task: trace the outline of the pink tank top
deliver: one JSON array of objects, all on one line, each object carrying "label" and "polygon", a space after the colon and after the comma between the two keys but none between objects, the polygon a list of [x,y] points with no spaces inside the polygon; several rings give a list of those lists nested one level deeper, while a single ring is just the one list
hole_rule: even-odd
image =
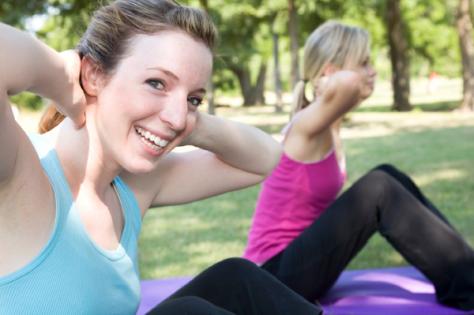
[{"label": "pink tank top", "polygon": [[297,237],[323,213],[326,208],[335,200],[344,183],[345,177],[341,170],[336,157],[334,149],[322,160],[311,163],[304,163],[293,160],[284,153],[279,163],[268,178],[263,182],[255,211],[246,249],[244,253],[244,257],[258,264],[262,264],[283,250],[293,240]]}]

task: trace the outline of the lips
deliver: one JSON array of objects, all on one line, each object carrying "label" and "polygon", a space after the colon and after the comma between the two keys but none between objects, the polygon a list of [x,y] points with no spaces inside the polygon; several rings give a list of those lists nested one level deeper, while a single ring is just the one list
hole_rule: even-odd
[{"label": "lips", "polygon": [[141,127],[136,126],[135,129],[136,132],[145,144],[149,147],[155,151],[158,151],[164,148],[169,142],[170,141],[161,138],[157,135]]}]

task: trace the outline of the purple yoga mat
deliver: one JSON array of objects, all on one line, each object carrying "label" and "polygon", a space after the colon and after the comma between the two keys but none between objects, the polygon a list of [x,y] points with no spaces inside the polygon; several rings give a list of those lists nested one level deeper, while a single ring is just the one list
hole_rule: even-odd
[{"label": "purple yoga mat", "polygon": [[[412,267],[400,267],[395,268],[357,270],[345,271],[338,280],[335,285],[320,302],[323,306],[325,315],[459,315],[474,314],[474,312],[466,312],[444,306],[436,302],[433,286],[422,274]],[[190,277],[183,277],[158,280],[145,280],[141,282],[142,292],[142,300],[137,314],[141,315],[152,308],[190,280]]]}]

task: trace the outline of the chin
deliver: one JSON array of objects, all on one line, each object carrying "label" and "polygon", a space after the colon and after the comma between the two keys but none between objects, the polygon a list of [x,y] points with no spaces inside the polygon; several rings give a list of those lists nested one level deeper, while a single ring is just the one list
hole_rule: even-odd
[{"label": "chin", "polygon": [[129,163],[131,164],[125,166],[124,168],[128,173],[140,175],[138,174],[146,174],[152,171],[156,168],[156,162],[154,163],[150,161],[135,161],[135,163]]}]

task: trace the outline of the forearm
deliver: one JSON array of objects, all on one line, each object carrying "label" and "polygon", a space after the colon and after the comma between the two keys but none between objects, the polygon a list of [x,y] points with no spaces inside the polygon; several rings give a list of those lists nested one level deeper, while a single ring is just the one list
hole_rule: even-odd
[{"label": "forearm", "polygon": [[0,71],[2,74],[0,81],[0,86],[7,95],[12,95],[27,90],[61,103],[60,92],[70,84],[64,68],[64,63],[58,53],[30,35],[7,25],[0,23],[0,41],[2,49],[0,51]]},{"label": "forearm", "polygon": [[340,71],[330,77],[324,85],[323,91],[318,95],[316,100],[295,117],[294,125],[299,125],[300,128],[309,138],[324,131],[331,127],[337,120],[342,118],[344,114],[352,109],[360,103],[360,78],[356,73],[349,71]]},{"label": "forearm", "polygon": [[333,122],[342,117],[346,113],[355,107],[360,103],[360,81],[361,79],[359,75],[351,71],[340,71],[336,73],[329,79],[325,93],[321,96],[322,106],[326,106],[329,110],[334,118]]},{"label": "forearm", "polygon": [[244,171],[263,176],[266,176],[275,166],[278,162],[281,154],[281,145],[277,142],[269,135],[257,128],[234,122],[205,114],[200,114],[196,128],[189,140],[191,144],[214,153],[216,157],[225,163]]}]

